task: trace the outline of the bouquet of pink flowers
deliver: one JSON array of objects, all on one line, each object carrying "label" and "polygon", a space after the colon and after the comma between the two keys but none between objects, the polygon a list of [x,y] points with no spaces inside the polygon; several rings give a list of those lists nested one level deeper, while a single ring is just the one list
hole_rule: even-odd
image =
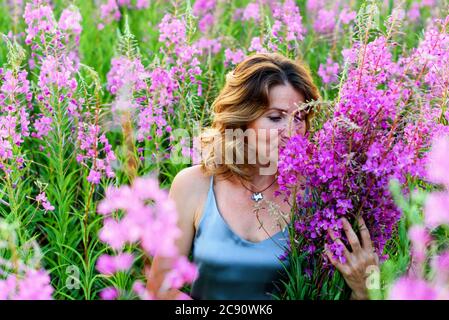
[{"label": "bouquet of pink flowers", "polygon": [[[369,43],[356,43],[353,47],[343,52],[346,61],[348,73],[342,85],[331,117],[319,129],[304,136],[295,134],[281,151],[279,165],[279,178],[280,192],[288,198],[295,192],[294,226],[297,238],[301,238],[299,251],[306,253],[309,275],[313,267],[330,267],[330,262],[321,254],[326,244],[337,261],[345,262],[342,245],[333,241],[328,234],[329,228],[346,246],[347,242],[340,219],[345,217],[350,221],[355,221],[361,216],[369,229],[376,252],[382,260],[388,257],[382,254],[388,241],[392,236],[401,214],[389,192],[389,181],[394,178],[404,185],[407,181],[424,177],[426,158],[424,152],[429,146],[431,137],[449,131],[449,127],[444,125],[447,120],[441,115],[441,106],[428,96],[428,88],[437,76],[431,68],[424,66],[419,76],[409,67],[418,54],[414,52],[408,57],[394,61],[391,51],[392,45],[386,37],[382,36]],[[432,36],[432,40],[448,47],[448,34],[444,27],[438,33],[444,40]],[[426,93],[428,99],[424,118],[421,104],[414,103]],[[309,191],[303,194],[297,191],[305,187]]]}]

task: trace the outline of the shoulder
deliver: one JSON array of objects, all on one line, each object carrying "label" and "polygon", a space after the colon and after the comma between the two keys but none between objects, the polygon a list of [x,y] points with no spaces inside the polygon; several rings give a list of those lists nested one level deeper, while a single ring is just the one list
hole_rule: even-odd
[{"label": "shoulder", "polygon": [[210,184],[210,177],[205,173],[200,165],[194,165],[196,166],[189,167],[182,170],[175,176],[170,189],[170,196],[175,202],[179,212],[184,223],[192,226],[196,230],[198,222],[202,214],[203,208],[207,197]]},{"label": "shoulder", "polygon": [[196,165],[191,167],[186,168],[177,173],[173,180],[171,188],[173,188],[182,191],[185,189],[190,189],[194,186],[194,189],[208,189],[210,181],[210,177],[205,174],[201,166],[202,165]]},{"label": "shoulder", "polygon": [[189,167],[182,170],[176,175],[173,181],[170,189],[170,193],[173,198],[186,204],[197,204],[207,193],[209,188],[210,182],[210,177],[206,175],[201,166],[202,165],[194,165],[196,166]]}]

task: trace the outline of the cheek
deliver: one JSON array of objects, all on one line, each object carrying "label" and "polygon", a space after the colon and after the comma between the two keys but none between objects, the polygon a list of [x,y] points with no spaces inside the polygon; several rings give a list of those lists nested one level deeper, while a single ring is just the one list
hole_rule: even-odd
[{"label": "cheek", "polygon": [[280,140],[285,130],[287,123],[284,119],[276,123],[268,119],[264,118],[261,118],[249,124],[247,128],[253,130],[256,137],[256,143],[249,143],[251,147],[256,148],[263,145],[265,150],[270,149],[276,149],[277,151],[278,146],[282,144]]},{"label": "cheek", "polygon": [[303,135],[303,137],[306,133],[306,125],[307,124],[303,123],[298,130],[298,134]]}]

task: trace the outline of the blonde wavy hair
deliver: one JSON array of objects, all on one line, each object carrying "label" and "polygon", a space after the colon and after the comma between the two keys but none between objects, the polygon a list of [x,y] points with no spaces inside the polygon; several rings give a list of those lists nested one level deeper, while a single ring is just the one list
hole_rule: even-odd
[{"label": "blonde wavy hair", "polygon": [[[226,179],[232,176],[247,180],[251,177],[254,165],[248,164],[246,150],[243,156],[245,160],[243,164],[226,164],[223,157],[230,149],[235,159],[242,148],[238,146],[236,141],[224,141],[225,129],[246,129],[248,124],[262,116],[269,106],[269,91],[273,86],[289,84],[304,96],[306,103],[320,99],[319,91],[313,82],[309,69],[300,60],[294,61],[280,54],[272,53],[253,54],[237,65],[234,71],[229,73],[224,86],[212,104],[213,112],[213,119],[209,134],[202,134],[201,139],[202,149],[204,153],[201,163],[203,171],[208,175],[221,176]],[[310,130],[310,121],[313,116],[313,110],[306,112],[306,130]],[[221,148],[221,154],[214,151],[216,147]],[[215,133],[210,135],[210,131]]]}]

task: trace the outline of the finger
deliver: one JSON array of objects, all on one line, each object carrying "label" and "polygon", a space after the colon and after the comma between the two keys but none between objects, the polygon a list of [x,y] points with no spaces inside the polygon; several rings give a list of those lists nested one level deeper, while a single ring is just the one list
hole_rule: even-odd
[{"label": "finger", "polygon": [[347,268],[346,270],[346,265],[340,262],[340,261],[333,258],[333,255],[328,248],[327,243],[325,246],[325,253],[328,258],[332,264],[333,265],[335,266],[337,270],[341,272],[342,274],[346,274]]},{"label": "finger", "polygon": [[365,223],[362,217],[359,217],[358,220],[360,232],[362,243],[363,248],[369,251],[373,251],[373,248],[371,239],[368,228],[367,228]]},{"label": "finger", "polygon": [[374,248],[373,250],[375,257],[375,261],[376,265],[379,265],[379,257],[375,251]]},{"label": "finger", "polygon": [[343,229],[344,229],[346,235],[353,252],[357,253],[361,252],[362,248],[359,240],[357,235],[352,228],[350,224],[347,220],[346,218],[342,218]]},{"label": "finger", "polygon": [[337,238],[331,229],[332,228],[328,228],[328,233],[333,241],[336,243],[338,243],[343,249],[343,253],[347,261],[351,261],[352,259],[351,254],[344,244],[341,240],[342,239]]}]

